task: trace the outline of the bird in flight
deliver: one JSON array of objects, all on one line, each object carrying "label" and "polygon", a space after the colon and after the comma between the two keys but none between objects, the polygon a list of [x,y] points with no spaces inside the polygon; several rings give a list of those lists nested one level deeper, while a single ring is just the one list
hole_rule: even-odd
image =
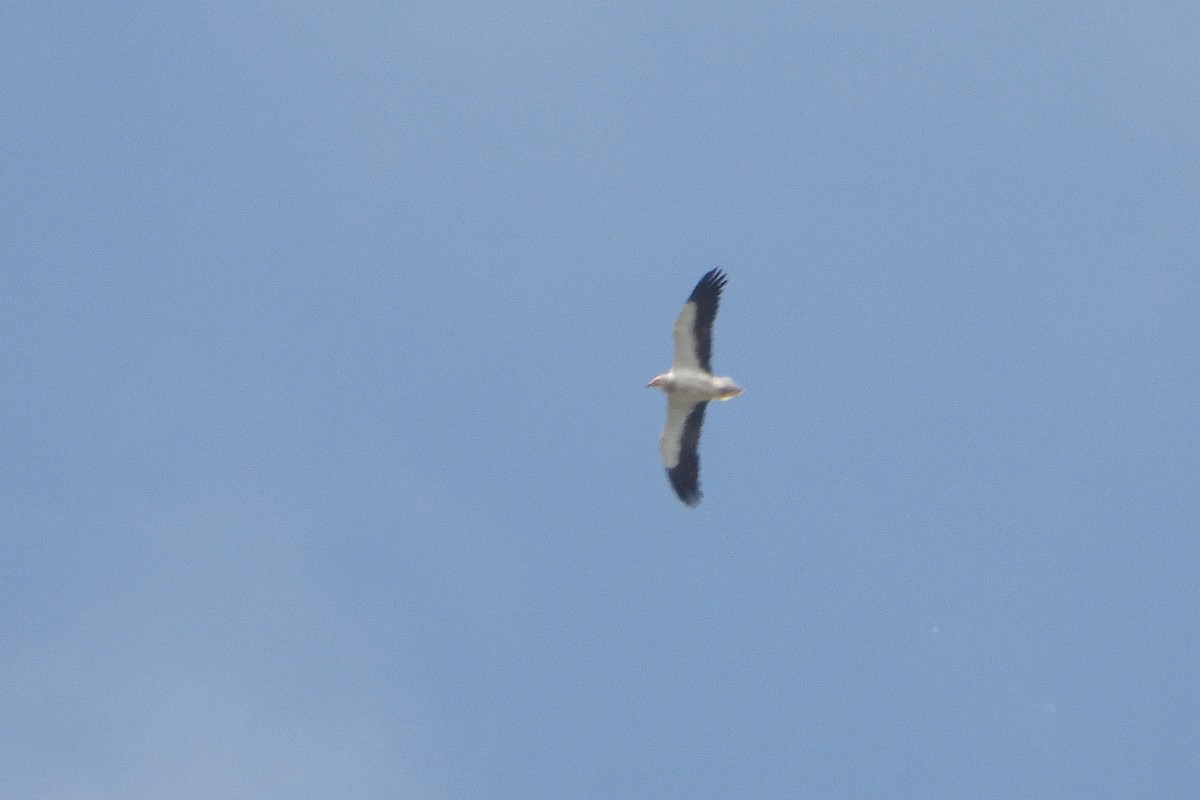
[{"label": "bird in flight", "polygon": [[731,378],[712,375],[711,369],[712,328],[718,309],[721,292],[728,280],[721,270],[715,268],[703,276],[684,305],[674,325],[674,352],[671,370],[652,379],[646,386],[660,389],[668,395],[667,421],[660,439],[662,459],[672,486],[685,505],[694,506],[701,501],[698,448],[706,405],[713,400],[729,400],[744,392]]}]

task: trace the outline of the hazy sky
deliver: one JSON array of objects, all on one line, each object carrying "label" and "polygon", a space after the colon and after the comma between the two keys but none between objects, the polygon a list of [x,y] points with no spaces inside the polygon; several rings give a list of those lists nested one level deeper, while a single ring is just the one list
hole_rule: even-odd
[{"label": "hazy sky", "polygon": [[[29,800],[385,798],[542,799],[1168,798],[1200,796],[1200,414],[1200,6],[1194,3],[922,3],[231,3],[8,3],[0,33],[0,639],[0,796]],[[704,504],[688,510],[672,494],[657,454],[666,402],[644,383],[670,363],[670,323],[698,277],[720,265],[731,277],[716,330],[714,366],[748,391],[709,410],[702,449]]]}]

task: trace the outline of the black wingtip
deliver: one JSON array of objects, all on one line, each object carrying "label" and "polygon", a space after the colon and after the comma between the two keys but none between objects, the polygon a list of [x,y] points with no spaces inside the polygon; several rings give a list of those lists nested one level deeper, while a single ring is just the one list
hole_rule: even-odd
[{"label": "black wingtip", "polygon": [[678,468],[667,470],[668,477],[673,488],[682,502],[689,507],[694,507],[699,504],[703,496],[694,475],[685,474],[687,470],[682,470]]},{"label": "black wingtip", "polygon": [[714,300],[719,299],[721,291],[727,283],[728,279],[725,273],[719,268],[715,268],[706,273],[696,285],[688,301],[698,301],[704,299]]}]

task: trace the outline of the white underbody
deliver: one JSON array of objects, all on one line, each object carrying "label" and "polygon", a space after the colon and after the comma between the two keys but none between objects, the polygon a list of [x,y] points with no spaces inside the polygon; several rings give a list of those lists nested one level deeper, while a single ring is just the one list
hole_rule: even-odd
[{"label": "white underbody", "polygon": [[729,400],[743,392],[731,378],[713,375],[703,370],[686,367],[677,367],[655,378],[650,385],[660,389],[666,393],[674,400],[687,401],[692,403],[719,400]]}]

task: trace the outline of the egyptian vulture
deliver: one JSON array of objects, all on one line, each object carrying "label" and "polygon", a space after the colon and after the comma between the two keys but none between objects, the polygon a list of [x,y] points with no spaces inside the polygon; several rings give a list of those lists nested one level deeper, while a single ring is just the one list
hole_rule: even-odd
[{"label": "egyptian vulture", "polygon": [[684,305],[674,325],[674,352],[671,370],[652,379],[646,386],[660,389],[668,395],[667,421],[660,439],[662,458],[671,484],[681,500],[689,507],[700,503],[698,448],[706,405],[713,400],[729,400],[744,392],[730,377],[714,376],[711,371],[712,327],[718,308],[721,292],[728,281],[720,269],[714,269],[703,276]]}]

